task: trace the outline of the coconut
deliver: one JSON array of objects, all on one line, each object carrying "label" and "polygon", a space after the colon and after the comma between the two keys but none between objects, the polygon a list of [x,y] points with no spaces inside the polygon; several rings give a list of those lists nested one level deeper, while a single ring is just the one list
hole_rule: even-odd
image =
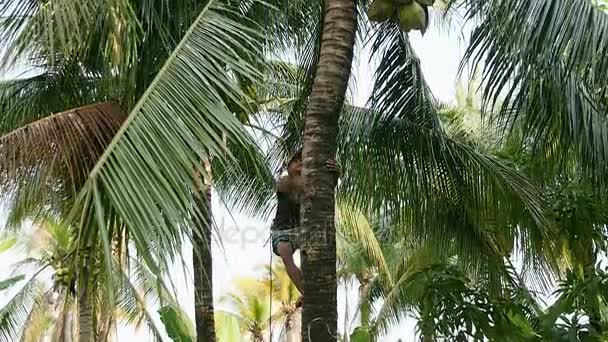
[{"label": "coconut", "polygon": [[398,4],[404,5],[406,4],[410,4],[415,0],[395,0],[394,2]]},{"label": "coconut", "polygon": [[392,17],[396,9],[394,3],[389,0],[374,0],[370,5],[367,11],[367,14],[370,21],[381,22],[387,20]]},{"label": "coconut", "polygon": [[436,0],[416,0],[420,5],[425,6],[433,6],[433,5],[435,1]]},{"label": "coconut", "polygon": [[414,2],[408,5],[403,5],[399,7],[398,13],[399,25],[402,29],[406,31],[415,30],[425,30],[427,22],[425,13],[424,9],[421,5],[416,2]]}]

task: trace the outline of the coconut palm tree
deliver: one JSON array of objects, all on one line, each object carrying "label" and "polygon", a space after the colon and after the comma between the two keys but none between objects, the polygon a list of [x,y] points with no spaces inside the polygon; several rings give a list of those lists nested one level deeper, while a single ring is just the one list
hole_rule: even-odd
[{"label": "coconut palm tree", "polygon": [[[371,206],[378,210],[390,211],[392,215],[402,220],[406,219],[420,223],[440,219],[433,213],[441,211],[440,203],[449,200],[471,209],[467,214],[466,219],[472,221],[480,221],[487,215],[500,212],[506,213],[509,218],[521,217],[522,211],[535,223],[539,222],[538,207],[524,182],[516,176],[517,182],[513,183],[514,174],[499,161],[478,153],[454,141],[447,140],[437,125],[438,121],[433,102],[421,75],[418,62],[410,47],[406,35],[398,30],[394,24],[380,24],[372,30],[375,38],[374,53],[382,59],[377,74],[373,102],[373,113],[381,113],[367,118],[361,115],[353,115],[350,119],[358,119],[361,126],[356,126],[351,130],[347,120],[342,129],[350,134],[342,136],[342,149],[340,154],[347,173],[343,182],[345,189],[354,189],[362,206]],[[205,131],[193,129],[191,123],[204,118],[203,113],[220,113],[212,110],[213,104],[222,102],[226,97],[213,91],[203,96],[206,100],[213,99],[218,101],[206,101],[202,104],[197,101],[189,102],[183,97],[176,96],[198,94],[196,89],[183,87],[164,88],[168,83],[163,83],[161,75],[193,75],[183,69],[177,69],[170,64],[158,74],[159,78],[149,88],[147,83],[139,87],[128,87],[131,89],[150,89],[141,98],[141,102],[132,112],[131,118],[123,128],[88,180],[79,202],[85,204],[85,212],[92,215],[83,214],[78,217],[89,218],[94,214],[97,219],[88,222],[110,222],[103,219],[115,213],[125,222],[130,229],[140,230],[138,234],[131,234],[136,240],[137,247],[142,250],[149,263],[153,263],[158,253],[146,251],[161,250],[165,252],[174,252],[180,249],[166,243],[175,241],[174,229],[189,212],[181,212],[182,205],[188,197],[183,185],[191,183],[191,166],[198,164],[207,151],[222,151],[217,134],[204,134],[214,130]],[[562,114],[561,118],[592,118],[596,116],[571,116],[579,113],[573,110],[576,106],[563,105],[568,98],[572,104],[588,102],[578,101],[580,93],[568,90],[567,96],[558,96],[563,89],[573,90],[574,81],[569,87],[562,86],[569,77],[564,77],[556,71],[552,74],[547,70],[548,66],[561,65],[557,59],[566,60],[564,69],[571,77],[577,77],[577,70],[592,84],[603,78],[603,69],[606,64],[603,60],[605,46],[600,43],[594,44],[589,40],[603,35],[606,26],[605,22],[587,0],[579,0],[572,2],[560,1],[549,7],[547,1],[535,9],[545,8],[546,12],[530,9],[531,3],[520,0],[513,0],[497,3],[480,0],[462,1],[468,8],[471,15],[482,20],[475,37],[479,38],[472,44],[485,52],[500,51],[491,55],[504,57],[506,59],[487,59],[491,65],[483,75],[488,82],[499,79],[491,89],[500,88],[510,83],[501,81],[514,74],[508,70],[516,70],[522,73],[518,80],[531,81],[525,84],[529,89],[518,91],[527,87],[515,87],[518,101],[511,101],[512,97],[507,100],[517,113],[531,113],[529,117],[547,115],[556,111],[548,110],[543,112],[523,110],[530,106],[537,109],[551,105]],[[354,37],[355,1],[337,1],[329,3],[325,9],[327,14],[332,13],[349,14],[336,17],[328,15],[317,16],[326,21],[326,25],[308,25],[304,27],[323,28],[312,38],[309,53],[303,55],[309,59],[305,66],[315,66],[319,60],[319,68],[309,68],[317,71],[316,76],[321,79],[327,76],[324,72],[332,69],[327,60],[330,49],[337,48],[348,53],[339,55],[343,59],[336,77],[342,78],[341,82],[331,83],[336,86],[337,91],[332,91],[328,94],[337,94],[336,98],[340,100],[344,97],[343,86],[348,80],[346,72],[350,69],[349,65],[355,39],[336,39],[337,44],[348,43],[346,47],[330,45],[331,40],[326,44],[321,44],[321,30],[328,38],[333,27],[348,28],[343,34],[350,34]],[[72,5],[62,2],[55,2],[47,8],[49,12],[41,11],[41,18],[46,20],[45,24],[62,15],[64,9],[72,7],[81,7],[69,13],[84,13],[85,17],[64,16],[62,23],[76,23],[83,26],[64,30],[67,25],[61,26],[62,32],[45,31],[53,34],[45,35],[48,44],[39,44],[44,47],[56,46],[61,48],[56,50],[65,54],[70,52],[83,41],[81,33],[86,31],[86,24],[90,24],[87,16],[91,13],[86,2],[81,2],[77,5]],[[440,247],[457,241],[469,259],[479,262],[479,257],[475,257],[474,246],[492,244],[483,230],[472,235],[477,240],[473,241],[461,232],[457,234],[441,234],[450,227],[449,221],[444,218],[441,224],[431,225],[437,234],[427,231],[427,226],[414,224],[407,227],[424,227],[424,231],[417,231],[418,236],[435,239]],[[114,60],[124,58],[128,60],[143,55],[141,51],[157,51],[153,49],[142,50],[130,48],[134,44],[125,44],[125,53],[115,53],[116,37],[135,37],[137,32],[119,29],[125,27],[115,16],[109,15],[101,18],[110,18],[105,27],[113,28],[117,34],[100,35],[104,40],[98,45],[107,52],[104,56],[111,56]],[[219,48],[211,57],[215,57],[219,64],[203,65],[221,78],[223,70],[218,70],[218,65],[237,68],[231,63],[222,63],[229,57],[234,57],[233,51]],[[161,139],[161,134],[166,127],[181,127],[180,132],[200,134],[182,134],[186,141],[170,141],[174,144],[164,144],[168,139]],[[313,299],[309,317],[313,317],[315,309],[322,311],[321,303],[331,303],[335,296],[334,285],[320,287],[324,291],[328,291],[328,298]],[[527,90],[534,90],[540,87],[549,87],[557,85],[548,90],[554,90],[556,101],[543,102],[537,97],[530,99],[525,97],[535,93]],[[536,246],[525,251],[530,255],[542,255],[543,249],[539,247],[543,234],[531,235],[534,243],[522,239],[524,246]],[[580,23],[575,16],[565,16],[574,7],[577,13],[589,17],[594,29],[590,30],[575,29]],[[315,156],[305,168],[314,170],[313,165],[320,171],[325,158],[332,153],[332,147],[330,143],[327,150]],[[141,27],[159,28],[157,32],[165,32],[163,16],[146,16],[146,24]],[[183,114],[177,122],[166,119],[160,125],[161,109],[179,112]],[[575,140],[570,141],[601,141],[602,134],[601,120],[591,121],[599,129],[592,130],[598,139]],[[545,35],[533,35],[537,22],[543,22],[542,27],[557,27]],[[199,135],[216,144],[209,146],[195,143],[195,148],[188,144],[196,139],[187,139]],[[86,224],[82,227],[85,232],[97,235],[105,224],[92,225]],[[324,93],[316,91],[309,99],[308,95],[299,104],[316,103]],[[229,90],[235,90],[226,77],[218,82],[199,82],[206,84],[215,84]],[[148,242],[144,237],[158,237],[158,241],[152,241],[156,249],[143,248]],[[305,93],[311,94],[310,89],[314,83],[321,90],[323,83],[310,81],[306,85]],[[318,249],[324,253],[333,253],[331,236],[328,240],[329,248],[323,247]],[[335,114],[337,109],[340,105],[323,106],[323,110]],[[200,74],[188,79],[190,86],[204,78]],[[176,54],[169,60],[184,68],[186,64],[181,62]],[[315,2],[312,10],[306,13],[316,14],[321,13],[319,4]],[[328,201],[332,198],[331,191],[314,194],[323,197]],[[581,62],[591,60],[584,56],[601,56],[588,66]],[[531,120],[532,122],[542,124],[552,124],[559,120]],[[96,198],[103,199],[112,204],[107,208],[92,203],[101,203]],[[335,11],[333,4],[345,5],[349,11]],[[586,143],[584,147],[592,147],[583,151],[600,149],[601,145]],[[542,75],[560,75],[552,78],[538,77],[532,73],[540,70]],[[48,37],[60,37],[60,44],[50,44]],[[367,173],[370,164],[369,155],[378,167]],[[515,230],[510,230],[511,234],[508,238],[513,239],[522,238]],[[27,32],[21,37],[27,37],[33,30],[16,29],[12,32]],[[201,41],[205,35],[192,34],[187,37]],[[595,106],[583,106],[588,114],[593,114]],[[513,201],[497,200],[500,196],[508,194]],[[221,36],[228,42],[239,41],[236,37]],[[128,67],[139,63],[124,63],[122,70],[133,70]],[[331,274],[333,267],[326,262],[324,270]],[[317,268],[312,267],[310,272],[304,272],[314,278]],[[318,185],[331,185],[329,175],[325,174],[326,182]],[[161,93],[165,98],[165,102],[148,102],[160,98]],[[18,25],[19,20],[6,21],[7,25]],[[331,138],[332,126],[328,124],[326,134]],[[603,89],[599,86],[598,95],[592,96],[601,98]],[[130,169],[122,170],[117,165],[129,165]],[[125,15],[131,15],[131,11],[116,11]],[[312,112],[320,109],[316,106],[308,106]],[[325,334],[326,328],[322,326],[318,334]],[[185,112],[196,113],[195,117],[186,116]],[[243,74],[256,74],[248,68]],[[554,124],[558,128],[575,126]],[[530,257],[528,261],[538,263],[538,259]],[[158,188],[159,179],[167,182]],[[180,48],[188,47],[186,38]],[[203,62],[197,61],[186,65],[199,65]],[[184,5],[181,1],[171,3],[177,6]],[[139,182],[127,182],[123,184],[123,180],[139,180]],[[572,137],[572,134],[555,135],[562,137]],[[155,193],[148,193],[149,188],[157,189]],[[105,69],[114,71],[122,69],[110,67]],[[176,204],[166,203],[169,197]],[[330,326],[335,318],[328,317]],[[150,113],[156,113],[155,118],[149,118]],[[230,135],[238,130],[226,130]],[[162,164],[152,162],[156,160],[163,160]],[[516,44],[527,44],[523,49]],[[510,15],[516,9],[519,15]],[[347,26],[335,24],[344,21]],[[439,200],[427,203],[429,198]],[[147,75],[150,80],[157,74]],[[153,28],[143,32],[156,32]],[[131,104],[140,97],[134,96]],[[313,255],[313,260],[319,260],[317,255]],[[134,40],[121,39],[127,43]],[[574,153],[582,149],[573,148]],[[313,171],[313,175],[324,175]],[[333,311],[325,313],[335,316]],[[219,57],[219,51],[226,53]],[[199,216],[198,210],[191,210]],[[27,39],[17,39],[18,43]],[[486,49],[493,45],[496,49]],[[316,151],[306,146],[306,150]],[[438,192],[444,196],[434,196]],[[310,215],[318,213],[314,209]],[[199,14],[198,10],[189,12]],[[140,176],[143,172],[148,178]],[[177,27],[187,26],[180,23]],[[176,168],[168,171],[169,166]],[[483,244],[474,244],[480,240]],[[554,25],[559,22],[565,25]],[[574,122],[585,122],[583,119]],[[148,121],[140,121],[142,117]],[[156,131],[149,127],[157,127]],[[485,191],[490,183],[489,191]],[[117,231],[109,229],[113,234]],[[472,53],[468,56],[478,56]],[[553,44],[557,41],[564,43]],[[223,25],[231,28],[235,26]],[[320,254],[324,258],[328,255]],[[321,116],[327,118],[334,116]],[[352,177],[358,175],[358,179]],[[511,227],[515,226],[511,221]]]},{"label": "coconut palm tree", "polygon": [[[486,102],[491,103],[503,90],[508,92],[500,116],[508,122],[523,121],[534,128],[528,131],[529,137],[547,146],[563,146],[595,166],[602,167],[604,126],[597,109],[605,96],[604,89],[597,81],[606,71],[605,57],[601,57],[592,63],[586,56],[605,55],[606,46],[598,37],[606,34],[608,27],[605,15],[586,0],[533,3],[517,0],[498,2],[479,0],[450,1],[452,8],[460,7],[475,26],[466,59],[477,64],[485,63],[483,78],[487,85]],[[323,40],[317,39],[309,59],[316,82],[310,82],[306,96],[311,95],[305,102],[311,111],[318,110],[315,94],[330,94],[340,103],[345,90],[354,46],[356,11],[354,1],[328,1],[324,7],[323,25],[318,25],[326,35]],[[407,55],[409,43],[403,33],[398,40],[393,39],[394,24],[387,23],[372,28],[372,35],[377,36],[374,52],[382,59],[378,70],[374,102],[382,114],[406,109],[407,97],[421,92],[408,92],[395,84],[400,81],[405,84],[410,73],[396,71],[410,65],[415,69],[418,62]],[[317,167],[309,172],[317,176],[323,161],[332,151],[331,121],[326,121],[323,126],[327,130],[318,130],[314,121],[305,127],[314,127],[315,134],[327,132],[327,151],[315,155],[319,159],[307,159]],[[433,123],[432,101],[424,103],[417,97],[408,102],[426,110],[410,110],[409,121]],[[332,303],[334,292],[330,290],[324,300],[312,299],[318,306],[310,316],[304,311],[304,317],[320,317],[334,325],[328,313],[324,313],[319,303]],[[330,176],[326,174],[326,183],[314,183],[315,196],[331,198],[331,191],[325,191],[331,184]],[[318,82],[324,77],[322,70],[330,70],[336,79],[329,83]],[[563,144],[543,138],[543,133],[554,131],[553,139],[569,139]],[[581,30],[581,17],[589,18],[592,30]],[[333,254],[332,241],[317,250]],[[333,105],[323,105],[323,113],[337,113]],[[314,252],[314,258],[322,258],[329,262],[329,255]],[[330,61],[319,57],[330,52],[337,58]],[[554,27],[539,35],[538,27]],[[336,8],[340,5],[339,16],[330,15]],[[305,227],[317,227],[307,221],[304,214]],[[551,93],[551,101],[546,96],[533,95]],[[337,45],[331,44],[330,31]],[[334,85],[331,89],[321,88],[327,84]],[[323,278],[332,279],[324,270]],[[304,283],[314,284],[316,279],[311,279]],[[319,207],[330,208],[324,201]],[[313,216],[314,210],[304,210]],[[310,275],[318,269],[311,267]],[[579,129],[579,127],[593,127],[593,129]],[[331,216],[325,216],[326,222],[331,220]],[[401,46],[389,43],[398,41]],[[417,90],[423,89],[418,82]],[[414,82],[420,78],[409,78]],[[334,32],[333,27],[341,28]],[[391,46],[390,50],[381,47]],[[552,115],[557,112],[562,116]]]},{"label": "coconut palm tree", "polygon": [[303,192],[301,226],[303,227],[301,248],[303,279],[303,290],[306,297],[303,312],[302,336],[304,341],[329,341],[337,339],[337,295],[335,227],[334,223],[335,207],[334,191],[336,184],[335,175],[326,169],[325,162],[336,156],[339,117],[345,97],[351,70],[357,26],[357,8],[355,0],[332,0],[326,2],[324,7],[322,39],[319,50],[319,59],[315,69],[315,74],[306,113],[303,138]]},{"label": "coconut palm tree", "polygon": [[271,325],[276,325],[280,327],[279,339],[288,342],[296,342],[301,341],[300,337],[301,309],[297,306],[300,293],[290,279],[285,269],[284,265],[280,262],[275,262],[274,264],[265,266],[265,270],[264,275],[260,281],[269,295],[272,302]]},{"label": "coconut palm tree", "polygon": [[266,287],[259,280],[251,278],[240,278],[235,280],[236,288],[236,292],[231,292],[222,297],[221,302],[229,307],[225,310],[221,310],[224,314],[233,317],[238,323],[243,336],[249,336],[253,342],[266,342],[265,333],[270,327],[270,307],[268,299],[269,294]]},{"label": "coconut palm tree", "polygon": [[[71,272],[74,255],[74,241],[73,230],[62,223],[48,219],[34,222],[35,229],[26,240],[20,239],[14,248],[25,247],[28,256],[15,265],[15,272],[20,272],[25,266],[34,267],[33,276],[27,280],[22,275],[12,286],[21,285],[0,311],[0,335],[3,340],[10,341],[18,339],[25,341],[39,341],[49,336],[52,340],[71,341],[82,338],[82,330],[90,329],[88,338],[97,341],[107,341],[118,322],[137,325],[145,322],[154,338],[162,336],[163,329],[157,326],[149,308],[149,301],[157,300],[154,289],[158,284],[156,278],[140,266],[136,266],[132,272],[124,269],[126,262],[121,269],[121,279],[112,282],[117,298],[113,302],[108,295],[102,267],[100,261],[90,266],[91,282],[98,281],[98,285],[88,285],[89,293],[86,303],[80,303],[82,295],[75,290],[82,285]],[[87,320],[78,319],[81,310],[89,310],[89,316],[96,319],[98,323],[87,328],[81,325]],[[50,269],[53,274],[50,284],[45,278],[45,273]]]},{"label": "coconut palm tree", "polygon": [[[164,15],[164,4],[151,5],[146,1],[118,2],[103,6],[98,2],[88,1],[74,6],[55,1],[46,6],[32,3],[27,5],[7,3],[0,8],[7,17],[4,21],[2,35],[11,41],[8,57],[15,59],[29,55],[45,72],[41,75],[5,84],[2,104],[6,112],[11,113],[3,123],[6,132],[56,110],[63,110],[85,103],[93,103],[101,99],[114,98],[128,110],[133,108],[177,45],[179,40],[188,30],[198,14],[204,9],[207,16],[200,15],[197,22],[199,31],[190,33],[190,37],[202,34],[212,37],[215,33],[207,28],[226,29],[228,34],[234,34],[235,26],[229,21],[225,27],[218,28],[221,18],[234,17],[235,12],[226,11],[215,4],[205,5],[196,1],[171,2],[171,16]],[[239,182],[234,170],[260,171],[259,165],[251,163],[230,168],[217,161],[224,173],[220,180],[228,184],[227,188]],[[239,89],[239,94],[228,92],[229,88],[223,86],[215,80],[210,80],[219,87],[214,100],[219,107],[228,98],[237,109],[241,105],[235,100],[243,97]],[[214,67],[221,69],[220,73],[228,72],[240,76],[240,80],[249,80],[241,68],[230,68],[224,55],[215,55],[222,62]],[[197,274],[196,293],[210,293],[210,272],[206,272],[207,277]],[[241,60],[256,50],[235,45],[231,52]],[[63,95],[76,94],[67,101],[45,102],[53,92]],[[102,24],[81,23],[90,13],[96,13]],[[247,32],[254,32],[248,26],[255,26],[246,19],[237,24]],[[71,169],[86,176],[92,167],[76,169],[82,165],[71,165]],[[208,310],[209,314],[197,321],[199,327],[202,322],[212,322],[212,310]],[[71,198],[75,197],[83,184],[64,188],[72,191]],[[200,216],[209,211],[210,207],[200,207],[192,210]],[[73,27],[65,32],[65,23],[58,25],[59,19],[66,19]],[[243,143],[240,138],[220,145],[236,146]],[[57,43],[48,33],[55,29],[61,40]],[[209,334],[199,337],[204,340],[211,340],[213,333],[211,328]],[[245,149],[241,156],[251,157],[251,149]],[[67,80],[77,81],[73,87],[65,86]],[[88,37],[93,44],[83,44],[82,37]],[[249,44],[262,37],[250,35]],[[189,105],[198,107],[195,112],[200,113],[197,99]],[[80,85],[89,83],[90,87],[76,91]],[[225,136],[230,137],[230,131],[219,129]],[[200,305],[212,308],[212,302],[207,302]],[[172,111],[172,109],[156,107],[160,111]],[[51,27],[41,33],[40,26]],[[252,6],[249,11],[259,10],[259,6]],[[19,183],[7,177],[7,183]],[[95,163],[99,156],[88,160]],[[210,267],[211,263],[207,260],[204,264]],[[120,11],[121,17],[112,14]],[[200,236],[201,232],[188,235]],[[43,196],[44,192],[39,192],[37,196]],[[21,201],[30,205],[32,201]],[[200,135],[191,136],[197,140]],[[74,140],[80,137],[68,136]],[[210,248],[198,245],[200,249]],[[199,161],[192,165],[201,165]]]}]

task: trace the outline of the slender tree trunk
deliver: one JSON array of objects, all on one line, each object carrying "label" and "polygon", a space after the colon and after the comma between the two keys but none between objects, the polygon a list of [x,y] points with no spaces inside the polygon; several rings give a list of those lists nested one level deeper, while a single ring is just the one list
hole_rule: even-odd
[{"label": "slender tree trunk", "polygon": [[[213,294],[212,269],[211,238],[211,225],[212,221],[211,206],[211,188],[209,178],[205,177],[205,184],[201,184],[199,196],[197,196],[197,204],[202,214],[202,220],[198,220],[197,225],[193,234],[193,262],[195,301],[195,318],[197,338],[197,342],[215,342],[216,340],[214,317]],[[208,171],[210,171],[206,163]]]},{"label": "slender tree trunk", "polygon": [[370,284],[370,280],[366,277],[362,277],[360,281],[359,291],[360,313],[361,327],[368,329],[370,325],[371,311],[371,304],[368,299],[369,288]]},{"label": "slender tree trunk", "polygon": [[431,311],[429,306],[433,305],[431,300],[425,300],[422,304],[420,309],[421,313],[421,316],[419,324],[421,325],[420,329],[422,337],[422,342],[434,342],[434,319],[431,315]]},{"label": "slender tree trunk", "polygon": [[86,262],[81,270],[82,275],[80,276],[78,290],[79,335],[79,342],[93,342],[94,340],[95,333],[93,317],[93,307],[91,301],[92,299],[90,295],[89,281],[90,277],[90,268]]},{"label": "slender tree trunk", "polygon": [[334,192],[336,183],[335,175],[328,171],[325,164],[328,159],[334,158],[336,153],[339,115],[343,105],[351,70],[356,31],[357,14],[355,0],[326,0],[325,5],[325,14],[319,60],[306,115],[303,142],[303,169],[304,191],[302,207],[302,260],[304,299],[302,326],[302,340],[308,342],[337,341],[337,292],[335,226],[334,220],[335,210]]},{"label": "slender tree trunk", "polygon": [[345,342],[349,342],[350,340],[350,333],[348,327],[349,316],[350,314],[348,297],[349,287],[349,282],[347,278],[345,281],[344,299],[345,301],[344,317],[343,336],[343,341]]}]

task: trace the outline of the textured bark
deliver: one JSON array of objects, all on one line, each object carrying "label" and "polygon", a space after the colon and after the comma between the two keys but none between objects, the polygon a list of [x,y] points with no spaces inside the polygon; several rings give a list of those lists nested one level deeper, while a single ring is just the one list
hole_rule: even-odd
[{"label": "textured bark", "polygon": [[337,296],[335,228],[334,219],[335,210],[334,193],[336,183],[335,176],[327,169],[325,164],[328,159],[335,157],[339,114],[343,105],[351,70],[356,31],[356,0],[327,0],[325,4],[325,13],[319,60],[305,118],[305,127],[303,141],[303,169],[304,191],[302,206],[302,236],[301,240],[304,299],[302,326],[302,340],[316,342],[337,341]]},{"label": "textured bark", "polygon": [[90,269],[86,262],[85,265],[81,270],[82,274],[80,278],[80,283],[78,287],[78,311],[79,315],[78,319],[79,329],[79,342],[93,342],[95,334],[93,311],[93,307],[91,302],[90,289],[88,285],[90,276]]},{"label": "textured bark", "polygon": [[193,251],[193,262],[195,301],[195,319],[197,338],[197,342],[212,342],[216,341],[214,318],[213,293],[212,268],[211,241],[211,188],[209,184],[205,184],[201,193],[197,200],[197,204],[203,215],[202,220],[198,220],[197,225],[193,234],[193,243],[195,247]]}]

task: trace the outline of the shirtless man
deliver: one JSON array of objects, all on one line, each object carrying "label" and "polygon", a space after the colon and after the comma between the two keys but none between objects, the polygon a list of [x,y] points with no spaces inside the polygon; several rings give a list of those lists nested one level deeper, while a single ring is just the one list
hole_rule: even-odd
[{"label": "shirtless man", "polygon": [[[301,150],[294,154],[287,164],[287,175],[282,177],[278,180],[276,185],[277,199],[277,206],[275,218],[271,227],[271,238],[273,251],[276,255],[280,256],[285,266],[288,275],[298,290],[302,293],[302,272],[295,264],[293,257],[294,252],[299,248],[299,240],[300,208],[302,192],[302,179],[301,175],[302,167],[302,153]],[[332,159],[327,161],[326,165],[329,170],[337,174],[339,173],[337,163]],[[301,306],[301,298],[297,303]]]}]

